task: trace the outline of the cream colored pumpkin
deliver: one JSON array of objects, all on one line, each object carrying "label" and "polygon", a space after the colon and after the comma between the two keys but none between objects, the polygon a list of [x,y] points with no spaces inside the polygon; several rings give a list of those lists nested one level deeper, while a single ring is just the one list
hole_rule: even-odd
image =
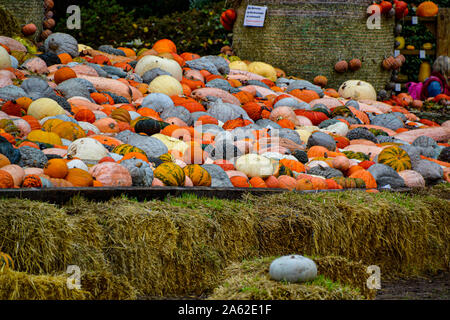
[{"label": "cream colored pumpkin", "polygon": [[89,169],[87,165],[81,160],[77,159],[73,160],[72,160],[68,162],[67,161],[67,165],[69,169],[77,168],[82,170],[89,171]]},{"label": "cream colored pumpkin", "polygon": [[149,84],[148,91],[152,93],[163,93],[169,96],[177,95],[181,95],[183,93],[183,89],[179,81],[173,77],[166,75],[162,75],[157,77]]},{"label": "cream colored pumpkin", "polygon": [[249,71],[248,69],[248,65],[245,62],[241,61],[234,61],[229,64],[229,68],[234,70]]},{"label": "cream colored pumpkin", "polygon": [[0,69],[8,68],[11,67],[11,61],[10,56],[6,50],[1,45],[0,47]]},{"label": "cream colored pumpkin", "polygon": [[55,100],[47,98],[41,98],[32,102],[28,108],[27,114],[32,116],[39,120],[47,117],[54,116],[67,113],[65,111]]},{"label": "cream colored pumpkin", "polygon": [[276,71],[274,67],[266,63],[262,62],[253,62],[248,65],[248,71],[262,76],[272,81],[276,81],[277,79],[277,75]]},{"label": "cream colored pumpkin", "polygon": [[169,73],[176,79],[181,82],[182,78],[182,70],[179,64],[175,61],[171,59],[168,59],[161,57],[151,55],[147,55],[140,59],[136,66],[135,71],[138,75],[142,76],[145,72],[155,68],[159,68]]},{"label": "cream colored pumpkin", "polygon": [[303,126],[302,129],[295,130],[299,135],[303,143],[307,143],[310,136],[311,136],[311,132],[307,130],[303,129]]},{"label": "cream colored pumpkin", "polygon": [[325,132],[329,132],[341,136],[345,137],[347,134],[349,130],[348,126],[343,122],[338,122],[325,128],[320,130],[320,131]]},{"label": "cream colored pumpkin", "polygon": [[168,150],[175,150],[179,151],[183,154],[189,147],[189,145],[183,141],[163,134],[157,133],[159,134],[155,134],[151,136],[155,138],[156,138],[162,142],[167,146]]},{"label": "cream colored pumpkin", "polygon": [[94,139],[90,138],[82,138],[76,140],[69,145],[67,152],[67,156],[70,160],[70,158],[75,158],[75,157],[80,159],[84,162],[88,164],[93,164],[105,157],[109,155],[108,150],[98,141]]},{"label": "cream colored pumpkin", "polygon": [[235,165],[236,169],[246,174],[249,178],[256,177],[262,177],[264,178],[273,175],[275,170],[274,166],[274,162],[270,159],[256,154],[249,154],[242,156],[237,159]]},{"label": "cream colored pumpkin", "polygon": [[357,100],[365,100],[363,99],[372,100],[377,100],[377,95],[375,90],[373,86],[369,83],[364,81],[358,80],[348,80],[341,85],[338,92],[343,98]]}]

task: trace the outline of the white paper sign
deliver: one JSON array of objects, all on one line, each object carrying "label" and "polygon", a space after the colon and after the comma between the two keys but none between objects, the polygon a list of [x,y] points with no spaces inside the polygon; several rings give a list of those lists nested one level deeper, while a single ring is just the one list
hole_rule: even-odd
[{"label": "white paper sign", "polygon": [[395,50],[394,53],[395,58],[396,57],[400,55],[400,50]]},{"label": "white paper sign", "polygon": [[422,59],[426,58],[426,54],[425,50],[420,50],[419,55],[420,53],[420,59]]},{"label": "white paper sign", "polygon": [[412,19],[412,23],[413,25],[417,25],[418,23],[418,17],[417,16],[413,16]]},{"label": "white paper sign", "polygon": [[244,21],[244,26],[259,27],[263,27],[264,25],[265,17],[267,9],[267,7],[265,6],[258,6],[248,5],[246,11]]},{"label": "white paper sign", "polygon": [[400,92],[401,90],[401,84],[400,83],[396,83],[395,86],[395,91]]}]

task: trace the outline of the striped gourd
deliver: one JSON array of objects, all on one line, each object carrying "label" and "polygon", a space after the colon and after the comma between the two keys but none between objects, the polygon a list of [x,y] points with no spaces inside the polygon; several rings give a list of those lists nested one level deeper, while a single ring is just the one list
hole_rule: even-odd
[{"label": "striped gourd", "polygon": [[112,152],[123,156],[129,153],[134,152],[140,153],[146,156],[146,152],[141,149],[137,147],[133,146],[129,144],[121,144],[123,145],[116,146],[113,150]]},{"label": "striped gourd", "polygon": [[8,254],[1,252],[0,253],[0,270],[5,269],[13,269],[14,267],[14,263],[12,259]]},{"label": "striped gourd", "polygon": [[172,154],[168,153],[162,155],[158,158],[163,162],[175,162],[175,158]]},{"label": "striped gourd", "polygon": [[388,165],[398,172],[406,170],[410,170],[412,167],[411,160],[409,156],[406,151],[397,146],[393,146],[384,149],[378,156],[378,162],[382,164]]},{"label": "striped gourd", "polygon": [[210,175],[207,170],[206,170],[199,165],[197,164],[191,164],[183,168],[184,173],[192,180],[194,186],[204,186],[208,187],[211,186],[211,182],[212,180]]},{"label": "striped gourd", "polygon": [[355,179],[351,178],[339,177],[334,177],[331,179],[337,182],[337,183],[345,189],[350,189],[357,188],[357,184]]},{"label": "striped gourd", "polygon": [[350,159],[354,159],[362,161],[370,160],[370,157],[367,155],[361,152],[345,151],[342,152]]},{"label": "striped gourd", "polygon": [[158,166],[154,171],[154,176],[163,182],[167,186],[183,186],[185,182],[185,177],[186,177],[185,173],[181,167],[174,163],[167,162]]},{"label": "striped gourd", "polygon": [[274,174],[275,177],[283,176],[283,175],[287,176],[294,177],[294,175],[291,169],[286,166],[282,164],[280,164],[277,169],[277,170]]}]

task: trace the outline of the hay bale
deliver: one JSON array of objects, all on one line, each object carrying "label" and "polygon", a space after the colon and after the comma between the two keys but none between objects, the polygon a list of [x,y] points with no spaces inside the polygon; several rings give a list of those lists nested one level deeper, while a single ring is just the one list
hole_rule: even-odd
[{"label": "hay bale", "polygon": [[128,280],[124,275],[116,276],[109,272],[87,272],[82,275],[80,282],[82,290],[89,292],[94,300],[133,300],[137,299],[137,292],[135,288],[131,286]]},{"label": "hay bale", "polygon": [[67,284],[67,275],[47,276],[49,275],[32,275],[25,273],[9,270],[0,272],[0,300],[87,300],[92,298],[92,295],[88,291],[74,289],[72,290],[68,289]]},{"label": "hay bale", "polygon": [[16,35],[19,34],[20,28],[19,24],[17,20],[13,14],[2,5],[0,5],[0,15],[2,18],[0,21],[0,35],[11,37]]},{"label": "hay bale", "polygon": [[[21,28],[24,25],[30,23],[34,23],[38,29],[32,39],[37,40],[41,33],[43,29],[44,15],[44,6],[42,0],[2,0],[1,5],[13,15],[16,22],[13,26],[12,23],[8,28],[12,34],[8,35],[7,33],[1,32],[0,33],[2,35],[10,36],[15,35],[22,35]],[[3,20],[3,14],[2,17],[2,21],[0,21],[0,25],[4,24],[7,25],[7,21]]]},{"label": "hay bale", "polygon": [[222,284],[214,290],[211,296],[208,297],[209,300],[357,300],[365,299],[358,290],[347,285],[343,282],[339,283],[328,279],[326,275],[321,274],[313,281],[301,284],[297,283],[278,282],[270,279],[269,268],[271,263],[276,257],[257,259],[240,263],[235,263],[229,266],[225,271],[225,276]]},{"label": "hay bale", "polygon": [[[368,17],[366,13],[368,7],[372,1],[368,0],[353,0],[339,1],[323,0],[319,1],[295,0],[253,0],[250,5],[268,6],[264,27],[243,27],[246,8],[249,3],[242,0],[237,7],[237,19],[233,31],[233,49],[240,58],[255,61],[264,61],[282,69],[289,75],[300,77],[310,81],[317,75],[325,75],[329,80],[329,87],[337,88],[345,81],[349,79],[359,79],[369,82],[378,90],[382,89],[389,80],[391,73],[380,68],[382,61],[387,54],[393,54],[394,48],[394,36],[392,31],[394,27],[395,18],[382,18],[380,29],[368,30],[366,23]],[[354,58],[359,58],[363,63],[363,67],[359,71],[340,74],[334,70],[335,63],[342,59],[349,61]],[[240,2],[234,0],[234,5]]]},{"label": "hay bale", "polygon": [[380,266],[383,276],[408,275],[416,275],[428,271],[432,272],[448,268],[450,257],[448,246],[450,239],[450,217],[448,213],[449,201],[432,197],[413,197],[405,194],[391,193],[369,194],[365,192],[348,192],[344,193],[307,195],[288,193],[260,198],[252,198],[260,221],[258,226],[260,253],[264,255],[282,255],[299,252],[315,256],[333,255],[342,256],[354,261],[361,261],[366,264]]}]

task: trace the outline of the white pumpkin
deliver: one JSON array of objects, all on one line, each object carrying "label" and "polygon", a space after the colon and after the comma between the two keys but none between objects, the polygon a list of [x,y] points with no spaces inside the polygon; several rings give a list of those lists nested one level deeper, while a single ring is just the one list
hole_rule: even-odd
[{"label": "white pumpkin", "polygon": [[70,158],[75,158],[75,157],[80,159],[84,162],[88,164],[93,164],[95,163],[104,157],[109,156],[108,150],[98,141],[94,139],[90,138],[82,138],[76,140],[69,145],[67,152],[67,157]]},{"label": "white pumpkin", "polygon": [[180,82],[176,79],[173,77],[166,75],[162,75],[157,77],[149,84],[148,91],[152,93],[163,93],[169,96],[177,95],[181,95],[183,93],[183,89]]},{"label": "white pumpkin", "polygon": [[303,129],[305,127],[301,127],[303,128],[301,129],[294,130],[299,134],[301,140],[303,143],[307,143],[309,138],[310,137],[312,133],[310,131]]},{"label": "white pumpkin", "polygon": [[68,162],[67,163],[68,168],[71,169],[76,168],[84,170],[88,172],[89,170],[89,169],[85,163],[82,160],[76,159]]},{"label": "white pumpkin", "polygon": [[175,150],[179,151],[183,154],[189,147],[189,145],[183,141],[163,134],[158,133],[151,136],[159,140],[164,143],[167,147],[168,150]]},{"label": "white pumpkin", "polygon": [[237,170],[245,173],[249,178],[256,177],[263,177],[263,178],[271,176],[274,172],[275,169],[273,160],[256,154],[248,154],[238,158],[236,161],[235,166]]},{"label": "white pumpkin", "polygon": [[229,68],[235,70],[248,71],[248,66],[245,62],[241,61],[234,61],[229,64]]},{"label": "white pumpkin", "polygon": [[155,68],[159,68],[169,73],[176,79],[181,82],[182,78],[182,70],[180,66],[177,62],[173,60],[151,55],[147,55],[140,59],[135,68],[135,73],[142,77],[145,72]]},{"label": "white pumpkin", "polygon": [[342,97],[346,99],[361,100],[377,100],[377,95],[375,90],[373,86],[369,83],[364,81],[358,80],[348,80],[341,85],[338,92]]},{"label": "white pumpkin", "polygon": [[292,255],[290,256],[285,256],[275,259],[271,264],[269,269],[269,273],[272,279],[277,281],[300,282],[305,282],[314,280],[317,276],[317,267],[314,261],[308,258],[304,257],[300,255]]},{"label": "white pumpkin", "polygon": [[343,122],[339,122],[324,128],[326,129],[321,129],[322,132],[327,132],[339,135],[345,137],[347,134],[349,130],[348,126]]},{"label": "white pumpkin", "polygon": [[0,47],[0,69],[8,68],[11,67],[11,60],[10,56],[7,51],[6,49],[1,46]]},{"label": "white pumpkin", "polygon": [[32,116],[39,120],[44,119],[42,118],[54,116],[67,113],[65,111],[55,100],[47,98],[41,98],[32,102],[28,108],[27,114]]},{"label": "white pumpkin", "polygon": [[253,62],[248,65],[248,71],[262,76],[270,80],[275,82],[277,79],[277,73],[274,67],[266,63],[262,62]]},{"label": "white pumpkin", "polygon": [[86,122],[81,121],[77,123],[79,124],[78,125],[84,130],[86,134],[90,131],[94,132],[94,134],[99,134],[101,133],[99,129],[94,125],[88,122]]}]

